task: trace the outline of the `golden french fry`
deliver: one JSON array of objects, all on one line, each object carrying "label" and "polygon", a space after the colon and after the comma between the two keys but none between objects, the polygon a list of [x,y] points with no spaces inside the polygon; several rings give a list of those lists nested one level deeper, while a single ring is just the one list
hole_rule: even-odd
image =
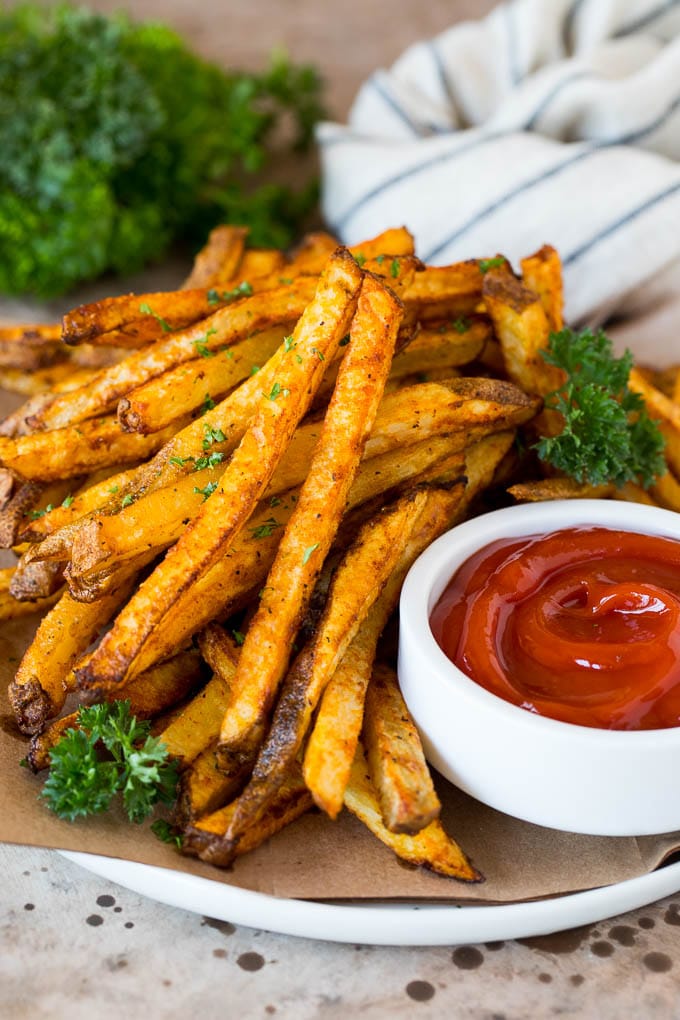
[{"label": "golden french fry", "polygon": [[231,774],[226,774],[218,767],[216,755],[216,739],[196,756],[190,765],[181,773],[176,807],[174,813],[175,821],[184,828],[203,816],[214,812],[230,801],[239,793],[249,776],[249,766],[240,767]]},{"label": "golden french fry", "polygon": [[640,395],[651,418],[658,421],[665,441],[664,454],[668,463],[676,476],[680,478],[680,407],[659,389],[646,379],[643,371],[634,366],[631,370],[628,382],[629,388]]},{"label": "golden french fry", "polygon": [[550,332],[559,332],[564,327],[563,310],[564,303],[561,260],[556,250],[551,245],[544,245],[539,251],[521,260],[522,280],[526,287],[538,296],[546,314]]},{"label": "golden french fry", "polygon": [[182,593],[187,590],[219,560],[243,527],[269,482],[275,468],[300,419],[308,408],[311,397],[323,374],[323,359],[331,358],[348,329],[363,275],[353,258],[341,249],[330,260],[314,299],[305,310],[294,331],[288,356],[271,391],[262,393],[255,415],[220,481],[200,512],[162,562],[140,587],[88,663],[79,673],[79,684],[97,689],[123,682],[130,677],[130,666],[139,656],[147,639]]},{"label": "golden french fry", "polygon": [[245,832],[237,846],[224,839],[223,834],[229,826],[233,804],[197,821],[185,831],[183,851],[218,866],[229,866],[235,858],[251,851],[307,811],[312,805],[312,799],[306,788],[298,766],[291,772],[279,790],[268,814]]},{"label": "golden french fry", "polygon": [[437,819],[415,835],[392,833],[383,823],[377,796],[371,784],[363,749],[359,745],[352,769],[350,781],[345,792],[345,805],[379,839],[400,858],[412,864],[424,867],[441,875],[468,882],[479,882],[484,880],[483,876],[477,871],[454,839],[447,834]]},{"label": "golden french fry", "polygon": [[20,325],[0,327],[0,367],[31,372],[45,368],[66,359],[68,353],[61,340],[61,327],[57,325]]},{"label": "golden french fry", "polygon": [[[129,482],[133,478],[134,468],[121,471],[116,470],[116,464],[90,475],[82,486],[70,494],[50,511],[23,524],[18,537],[22,542],[41,543],[46,537],[54,534],[64,527],[71,526],[85,516],[100,508],[118,494],[124,492]],[[56,558],[68,558],[69,545],[63,547],[61,552]],[[31,546],[31,553],[37,552],[37,545]],[[29,558],[43,558],[38,555],[30,555]],[[68,483],[73,487],[73,479]]]},{"label": "golden french fry", "polygon": [[577,499],[606,498],[615,494],[616,488],[613,484],[593,485],[586,483],[578,483],[572,478],[555,477],[528,482],[518,483],[509,487],[507,491],[516,499],[521,502],[537,502],[561,499]]},{"label": "golden french fry", "polygon": [[[112,700],[129,699],[132,713],[139,719],[150,719],[181,701],[197,686],[201,678],[201,658],[197,650],[188,650],[147,671],[130,684],[126,692],[114,692]],[[77,727],[77,710],[49,724],[43,731],[32,737],[27,757],[28,764],[35,773],[50,765],[50,752],[66,730]]]},{"label": "golden french fry", "polygon": [[550,330],[549,321],[540,298],[516,279],[507,267],[490,269],[484,276],[483,287],[484,302],[490,315],[503,352],[506,371],[512,381],[529,393],[544,395],[560,387],[563,377],[562,372],[544,361],[541,353],[548,345]]},{"label": "golden french fry", "polygon": [[296,320],[314,296],[315,280],[301,278],[288,285],[271,291],[254,294],[216,311],[193,326],[176,332],[142,350],[134,351],[121,361],[103,370],[85,387],[57,397],[32,417],[31,422],[35,428],[54,429],[84,421],[109,410],[132,389],[172,368],[200,356],[210,358],[222,347],[227,347],[259,330]]},{"label": "golden french fry", "polygon": [[73,478],[108,465],[124,464],[138,461],[152,454],[171,438],[176,429],[172,426],[148,436],[122,432],[116,419],[111,416],[48,432],[38,432],[14,438],[0,437],[0,463],[18,477],[26,480],[53,481]]},{"label": "golden french fry", "polygon": [[441,369],[448,369],[467,364],[479,357],[491,335],[491,329],[489,321],[480,317],[447,322],[438,327],[421,329],[417,336],[401,351],[395,356],[390,374],[390,379],[401,379],[409,375]]},{"label": "golden french fry", "polygon": [[233,697],[223,723],[220,738],[220,759],[252,755],[288,662],[291,641],[340,522],[365,443],[376,414],[390,366],[402,309],[394,294],[368,275],[362,285],[347,347],[317,447],[293,513],[284,532],[257,610],[246,635],[234,682]]},{"label": "golden french fry", "polygon": [[11,595],[10,588],[16,567],[0,568],[0,621],[17,619],[24,616],[43,611],[51,607],[59,597],[59,592],[55,592],[49,597],[37,599],[31,602],[25,601],[18,601]]},{"label": "golden french fry", "polygon": [[75,661],[87,648],[133,589],[134,575],[117,593],[92,604],[77,603],[67,592],[63,594],[58,602],[43,619],[19,666],[15,677],[9,687],[9,699],[21,731],[29,735],[40,732],[48,718],[55,716],[63,706],[67,692],[64,685],[64,679]]},{"label": "golden french fry", "polygon": [[184,289],[211,287],[223,280],[230,279],[234,276],[242,260],[248,232],[247,228],[227,225],[220,225],[210,232],[207,243],[196,255],[191,273],[184,283]]},{"label": "golden french fry", "polygon": [[[380,595],[403,554],[414,526],[427,501],[426,493],[420,492],[401,499],[394,507],[368,522],[361,531],[334,574],[323,614],[311,640],[297,657],[285,680],[269,733],[258,755],[251,779],[236,805],[227,838],[233,841],[261,816],[297,758],[315,708],[323,691],[373,604]],[[221,767],[232,769],[236,764],[252,760],[257,750],[255,740],[224,743],[224,733],[233,709],[232,701],[225,716],[218,748],[218,760]],[[262,732],[268,713],[257,700],[250,721],[251,731]],[[250,689],[245,689],[242,700],[252,697]],[[248,631],[244,647],[248,646]]]},{"label": "golden french fry", "polygon": [[249,376],[271,356],[282,341],[286,330],[278,327],[247,338],[222,351],[217,352],[213,358],[199,358],[170,370],[131,391],[119,401],[117,413],[119,421],[125,430],[146,434],[159,430],[169,424],[204,407],[208,409],[221,399],[235,386]]},{"label": "golden french fry", "polygon": [[433,785],[418,732],[402,697],[395,672],[384,664],[376,664],[367,690],[363,728],[363,738],[371,780],[378,795],[383,821],[387,829],[395,833],[418,833],[440,815],[441,806]]}]

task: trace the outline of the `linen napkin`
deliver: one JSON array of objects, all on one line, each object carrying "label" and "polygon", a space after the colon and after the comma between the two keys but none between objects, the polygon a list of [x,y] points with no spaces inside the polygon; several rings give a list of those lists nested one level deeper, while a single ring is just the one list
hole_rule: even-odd
[{"label": "linen napkin", "polygon": [[326,122],[318,130],[323,170],[323,203],[326,220],[344,241],[352,243],[404,222],[415,233],[418,255],[434,265],[501,252],[514,261],[550,241],[561,253],[564,265],[567,314],[571,321],[599,321],[653,304],[680,284],[680,0],[517,0],[499,5],[484,21],[464,23],[407,50],[388,71],[378,70],[362,85],[345,126]]}]

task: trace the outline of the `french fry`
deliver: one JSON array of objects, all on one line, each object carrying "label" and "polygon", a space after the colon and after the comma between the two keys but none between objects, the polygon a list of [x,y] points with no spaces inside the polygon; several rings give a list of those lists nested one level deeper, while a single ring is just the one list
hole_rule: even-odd
[{"label": "french fry", "polygon": [[[43,515],[30,519],[22,525],[18,538],[22,541],[32,543],[40,543],[43,539],[76,522],[86,515],[98,509],[116,495],[124,491],[129,482],[133,477],[134,468],[117,471],[117,464],[111,466],[89,476],[87,481],[71,495]],[[62,549],[63,558],[68,558],[70,544]],[[35,544],[31,551],[36,552]],[[74,486],[71,479],[69,485]]]},{"label": "french fry", "polygon": [[185,853],[195,855],[205,861],[220,866],[229,866],[235,858],[254,849],[312,807],[312,799],[306,788],[298,766],[292,770],[279,790],[266,817],[261,819],[244,834],[239,844],[234,847],[218,837],[229,826],[233,804],[197,821],[186,830],[182,849]]},{"label": "french fry", "polygon": [[[15,543],[25,516],[38,506],[41,499],[47,491],[47,487],[38,481],[32,481],[21,484],[15,487],[13,492],[0,511],[0,548],[7,549],[12,547]],[[7,476],[3,474],[3,479],[7,486]],[[49,502],[46,498],[45,505]]]},{"label": "french fry", "polygon": [[214,358],[199,358],[168,371],[131,391],[119,401],[117,412],[119,421],[124,430],[147,434],[158,430],[173,422],[223,398],[228,392],[268,359],[282,342],[286,330],[278,327],[247,338],[216,354]]},{"label": "french fry", "polygon": [[547,479],[520,483],[510,486],[507,491],[516,499],[521,502],[538,502],[562,499],[577,499],[606,498],[613,495],[616,487],[612,484],[594,485],[586,483],[579,483],[571,478],[554,477]]},{"label": "french fry", "polygon": [[10,586],[10,595],[19,601],[34,601],[39,598],[46,598],[60,590],[63,586],[63,564],[54,561],[50,562],[27,562],[26,558],[22,557],[17,564]]},{"label": "french fry", "polygon": [[31,424],[36,428],[55,429],[78,423],[110,410],[130,390],[174,367],[200,356],[211,357],[222,347],[227,347],[259,330],[296,320],[314,296],[315,280],[300,278],[288,286],[246,297],[209,315],[197,324],[176,332],[144,349],[132,352],[122,361],[104,370],[84,388],[59,396],[32,417]]},{"label": "french fry", "polygon": [[[425,492],[419,492],[398,501],[396,505],[368,522],[361,531],[334,574],[323,614],[312,639],[297,657],[285,680],[269,733],[258,755],[251,779],[236,805],[229,830],[224,834],[227,841],[239,840],[242,832],[259,819],[296,760],[315,708],[324,689],[373,604],[379,597],[405,549],[414,525],[428,500]],[[233,701],[225,716],[218,747],[218,761],[221,767],[233,768],[235,764],[253,760],[256,749],[253,742],[224,743],[225,727],[230,723]],[[262,732],[269,708],[257,702],[251,727]],[[252,630],[252,623],[243,646],[246,650]]]},{"label": "french fry", "polygon": [[306,749],[303,768],[305,779],[317,805],[333,819],[341,809],[361,730],[366,689],[372,672],[378,640],[390,616],[396,607],[403,581],[410,567],[421,551],[461,516],[465,494],[462,483],[454,484],[448,482],[449,488],[427,490],[426,502],[402,552],[398,564],[389,578],[382,593],[372,607],[357,632],[325,689],[315,724]]},{"label": "french fry", "polygon": [[319,284],[316,296],[305,310],[295,329],[288,359],[282,366],[281,375],[270,392],[263,392],[254,418],[232,458],[229,467],[199,514],[159,565],[137,591],[78,677],[81,686],[97,689],[121,683],[130,678],[130,667],[140,654],[148,637],[183,591],[187,590],[219,560],[241,530],[268,484],[275,468],[300,419],[308,408],[311,397],[323,374],[323,363],[319,357],[330,358],[348,329],[363,275],[352,257],[341,249],[332,258]]},{"label": "french fry", "polygon": [[539,297],[547,318],[550,332],[559,332],[564,327],[563,310],[564,303],[561,260],[556,250],[551,245],[545,245],[535,253],[521,260],[522,279],[525,286]]},{"label": "french fry", "polygon": [[404,295],[405,302],[418,318],[422,320],[452,319],[473,314],[477,309],[481,301],[483,276],[476,259],[441,267],[427,266],[423,272],[416,274]]},{"label": "french fry", "polygon": [[183,828],[191,824],[203,816],[214,812],[236,797],[249,777],[250,770],[248,765],[240,766],[234,770],[233,774],[227,774],[218,767],[216,753],[217,737],[209,745],[196,756],[190,765],[180,774],[177,802],[174,814],[175,821]]},{"label": "french fry", "polygon": [[630,373],[628,383],[629,388],[640,395],[651,418],[658,421],[665,441],[664,454],[676,477],[680,477],[680,407],[660,390],[646,379],[644,372],[634,366]]},{"label": "french fry", "polygon": [[549,321],[540,298],[516,279],[506,266],[489,270],[484,276],[483,287],[483,297],[502,348],[506,369],[510,379],[528,393],[544,395],[560,387],[563,377],[561,371],[547,364],[542,358],[541,351],[547,348],[550,331]]},{"label": "french fry", "polygon": [[395,356],[390,374],[391,379],[403,378],[414,373],[430,372],[442,368],[447,369],[467,364],[479,357],[491,335],[491,328],[488,320],[479,317],[472,319],[463,319],[443,324],[439,327],[422,329],[416,337],[404,349]]},{"label": "french fry", "polygon": [[220,225],[210,232],[207,243],[196,255],[191,273],[184,283],[184,289],[209,287],[234,276],[242,259],[248,230],[243,227]]},{"label": "french fry", "polygon": [[28,397],[53,391],[75,388],[86,383],[93,374],[93,369],[75,368],[69,360],[53,366],[32,371],[14,368],[0,368],[0,387],[8,391],[24,395]]},{"label": "french fry", "polygon": [[69,426],[49,432],[38,432],[14,438],[0,437],[0,463],[17,477],[25,480],[54,481],[73,478],[109,465],[124,464],[141,460],[158,450],[177,430],[172,426],[148,436],[122,432],[116,418],[106,417],[102,419],[84,422],[79,426]]},{"label": "french fry", "polygon": [[284,532],[257,609],[246,636],[234,682],[233,697],[220,731],[220,763],[243,754],[248,758],[257,743],[288,661],[289,649],[317,577],[337,530],[365,443],[376,414],[390,366],[402,309],[393,294],[369,275],[364,279],[350,333],[350,344],[345,354],[317,447],[293,514]]},{"label": "french fry", "polygon": [[134,575],[117,593],[92,604],[77,603],[67,592],[63,594],[57,603],[44,618],[23,657],[14,679],[9,686],[9,699],[21,732],[31,735],[41,731],[48,719],[58,714],[63,706],[67,692],[64,685],[64,679],[75,661],[85,650],[130,593],[134,585]]},{"label": "french fry", "polygon": [[[131,711],[138,719],[150,719],[181,701],[197,686],[201,678],[201,657],[197,650],[188,650],[177,655],[141,675],[123,692],[114,692],[112,700],[121,700],[117,697],[129,699]],[[32,737],[27,757],[28,764],[35,773],[49,766],[51,750],[67,729],[77,727],[77,710],[49,724],[43,731]]]},{"label": "french fry", "polygon": [[0,568],[0,621],[17,619],[38,612],[42,612],[52,606],[59,596],[58,591],[46,598],[41,598],[31,602],[26,601],[22,602],[16,600],[10,593],[11,582],[15,571],[15,567]]},{"label": "french fry", "polygon": [[376,664],[367,690],[363,728],[363,739],[370,776],[379,799],[383,821],[387,829],[395,833],[418,833],[438,817],[441,807],[425,759],[420,738],[400,692],[396,673],[384,664]]},{"label": "french fry", "polygon": [[61,341],[61,329],[59,325],[24,325],[0,327],[0,367],[31,372],[51,366],[67,357],[67,352]]},{"label": "french fry", "polygon": [[350,781],[345,792],[344,805],[379,839],[401,859],[411,864],[424,867],[440,875],[468,882],[481,882],[485,878],[472,864],[454,839],[447,834],[437,819],[415,835],[393,833],[383,824],[378,798],[372,786],[363,749],[359,745],[352,768]]}]

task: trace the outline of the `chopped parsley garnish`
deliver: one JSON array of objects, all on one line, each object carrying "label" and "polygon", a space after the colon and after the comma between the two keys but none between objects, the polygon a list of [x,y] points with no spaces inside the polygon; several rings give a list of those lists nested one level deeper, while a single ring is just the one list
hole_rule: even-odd
[{"label": "chopped parsley garnish", "polygon": [[292,278],[286,277],[280,277],[279,279],[279,283],[283,285],[291,285],[293,281]]},{"label": "chopped parsley garnish", "polygon": [[117,794],[121,794],[126,813],[131,821],[140,822],[147,817],[157,802],[173,803],[178,776],[177,764],[169,761],[166,746],[151,734],[150,722],[139,722],[131,712],[130,702],[126,700],[80,708],[77,717],[77,728],[69,728],[50,751],[50,772],[41,794],[52,811],[62,818],[69,820],[106,811]]},{"label": "chopped parsley garnish", "polygon": [[288,397],[290,394],[290,390],[284,387],[282,388],[279,382],[275,382],[272,387],[271,393],[267,394],[263,392],[262,395],[268,400],[273,402],[277,400],[279,396]]},{"label": "chopped parsley garnish", "polygon": [[238,646],[243,646],[245,639],[245,634],[238,630],[232,630],[232,635],[235,642]]},{"label": "chopped parsley garnish", "polygon": [[366,257],[361,253],[356,253],[354,256],[355,260],[361,269],[363,267],[366,261]]},{"label": "chopped parsley garnish", "polygon": [[67,509],[73,504],[74,500],[74,496],[70,494],[63,499],[61,506]]},{"label": "chopped parsley garnish", "polygon": [[212,444],[224,442],[226,441],[226,437],[223,431],[219,428],[212,428],[209,424],[204,424],[204,438],[202,444],[203,449],[207,451]]},{"label": "chopped parsley garnish", "polygon": [[483,275],[484,274],[494,268],[499,268],[505,264],[506,260],[503,256],[496,256],[495,258],[483,259],[478,260],[478,266]]},{"label": "chopped parsley garnish", "polygon": [[321,362],[325,361],[325,355],[319,350],[315,347],[312,347],[312,353],[316,355]]},{"label": "chopped parsley garnish", "polygon": [[201,414],[204,414],[213,409],[216,405],[215,401],[211,398],[210,394],[206,393],[204,401],[201,408]]},{"label": "chopped parsley garnish", "polygon": [[376,261],[378,265],[382,265],[384,261],[386,256],[383,254],[381,254],[376,257]]},{"label": "chopped parsley garnish", "polygon": [[194,461],[194,456],[184,457],[174,456],[169,458],[169,463],[179,467],[184,467],[188,463]]},{"label": "chopped parsley garnish", "polygon": [[251,376],[256,375],[260,370],[260,366],[254,363],[251,367],[251,373],[250,371]]},{"label": "chopped parsley garnish", "polygon": [[160,325],[164,333],[172,331],[172,326],[151,308],[149,304],[143,301],[139,306],[139,311],[143,314],[152,316]]},{"label": "chopped parsley garnish", "polygon": [[207,358],[213,357],[217,354],[215,351],[210,349],[206,344],[206,342],[210,336],[216,334],[217,330],[211,326],[203,336],[192,342],[197,354],[202,357]]},{"label": "chopped parsley garnish", "polygon": [[166,819],[158,819],[151,824],[150,828],[153,833],[160,841],[165,843],[174,844],[180,849],[183,844],[183,837]]},{"label": "chopped parsley garnish", "polygon": [[317,543],[307,547],[304,551],[302,561],[303,565],[307,564],[311,556],[315,550],[319,547],[319,543]]},{"label": "chopped parsley garnish", "polygon": [[212,288],[207,291],[207,300],[210,305],[214,305],[222,303],[229,303],[242,297],[253,295],[253,289],[251,284],[247,281],[243,281],[238,285],[230,290],[220,292],[216,289]]},{"label": "chopped parsley garnish", "polygon": [[566,372],[566,379],[562,386],[545,397],[545,408],[559,412],[565,424],[559,436],[542,438],[535,446],[540,458],[582,483],[601,484],[610,482],[619,487],[628,481],[639,481],[646,489],[665,468],[663,454],[664,440],[657,423],[648,416],[642,397],[629,389],[627,383],[633,360],[631,352],[627,350],[621,358],[614,357],[611,342],[603,331],[574,333],[570,328],[551,334],[548,350],[542,352],[544,361]]},{"label": "chopped parsley garnish", "polygon": [[212,468],[221,463],[224,459],[224,454],[219,452],[214,452],[210,454],[202,456],[195,461],[194,471],[198,471],[208,467]]},{"label": "chopped parsley garnish", "polygon": [[292,351],[297,345],[293,338],[293,334],[284,338],[283,342],[285,351],[288,352]]},{"label": "chopped parsley garnish", "polygon": [[274,508],[282,504],[282,500],[277,496],[272,496],[269,501],[269,507]]},{"label": "chopped parsley garnish", "polygon": [[282,525],[275,518],[270,517],[263,524],[249,528],[252,538],[259,539],[268,537]]},{"label": "chopped parsley garnish", "polygon": [[119,486],[117,485],[111,485],[113,486],[109,487],[108,492],[111,494],[117,494],[119,490]]},{"label": "chopped parsley garnish", "polygon": [[457,333],[461,335],[465,333],[469,330],[471,325],[469,320],[463,316],[459,317],[451,323],[452,327]]},{"label": "chopped parsley garnish", "polygon": [[390,273],[392,278],[398,278],[400,271],[400,264],[398,259],[394,259],[391,263],[390,268]]},{"label": "chopped parsley garnish", "polygon": [[121,508],[124,508],[130,505],[135,501],[135,497],[131,494],[126,494],[123,498],[121,502]]},{"label": "chopped parsley garnish", "polygon": [[206,501],[212,493],[216,490],[218,483],[213,481],[207,483],[205,487],[201,488],[197,486],[194,486],[193,491],[195,494],[199,494],[203,496],[204,501]]},{"label": "chopped parsley garnish", "polygon": [[31,520],[36,520],[41,518],[47,514],[54,510],[54,505],[49,502],[46,507],[38,510],[31,510],[29,515]]}]

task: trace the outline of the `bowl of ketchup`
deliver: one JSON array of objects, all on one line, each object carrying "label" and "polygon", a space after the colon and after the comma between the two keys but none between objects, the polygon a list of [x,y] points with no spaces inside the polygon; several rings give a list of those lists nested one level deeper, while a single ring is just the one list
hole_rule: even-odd
[{"label": "bowl of ketchup", "polygon": [[446,778],[479,800],[510,815],[547,827],[597,835],[647,835],[680,829],[680,515],[651,506],[606,500],[569,500],[518,506],[483,515],[456,527],[436,541],[414,564],[403,586],[400,608],[399,677],[404,697],[420,731],[427,758]]}]

